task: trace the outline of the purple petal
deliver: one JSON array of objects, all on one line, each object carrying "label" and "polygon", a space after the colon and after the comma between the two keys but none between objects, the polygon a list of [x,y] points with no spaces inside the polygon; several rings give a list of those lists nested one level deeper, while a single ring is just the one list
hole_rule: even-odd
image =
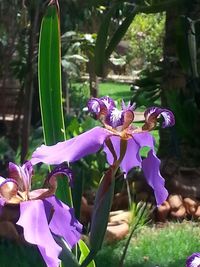
[{"label": "purple petal", "polygon": [[108,111],[107,107],[101,99],[96,98],[92,98],[88,101],[87,105],[88,107],[88,111],[92,114],[95,119],[99,119],[101,116],[105,116],[106,115]]},{"label": "purple petal", "polygon": [[60,248],[54,240],[50,231],[45,211],[44,205],[42,200],[36,200],[32,201],[20,202],[20,217],[17,224],[23,227],[24,231],[24,237],[27,242],[37,245],[41,253],[44,260],[48,267],[55,267],[59,266],[60,261],[58,257],[62,249]]},{"label": "purple petal", "polygon": [[28,161],[22,166],[23,172],[23,178],[26,190],[29,191],[31,188],[31,179],[33,175],[33,167],[31,162],[29,161]]},{"label": "purple petal", "polygon": [[25,191],[24,187],[24,183],[21,171],[21,167],[20,167],[17,165],[11,162],[9,162],[9,177],[11,177],[16,180],[17,183],[20,191]]},{"label": "purple petal", "polygon": [[54,168],[49,174],[45,182],[45,185],[48,184],[52,187],[56,189],[55,190],[56,192],[57,184],[56,176],[62,174],[68,177],[69,179],[69,183],[71,187],[73,183],[73,175],[72,170],[65,164],[67,163],[63,163],[59,165]]},{"label": "purple petal", "polygon": [[163,128],[168,127],[170,127],[174,125],[175,123],[175,119],[173,113],[169,110],[168,109],[164,109],[157,107],[151,107],[146,110],[144,114],[145,120],[145,124],[143,127],[144,130],[151,130],[155,127],[157,122],[157,119],[161,114],[164,120],[162,124],[162,126]]},{"label": "purple petal", "polygon": [[107,124],[113,128],[115,128],[119,126],[123,125],[124,121],[124,112],[120,110],[116,109],[118,108],[114,108],[111,110],[110,111],[106,117],[106,121],[105,119],[106,124]]},{"label": "purple petal", "polygon": [[59,164],[65,161],[69,162],[73,162],[78,160],[85,156],[90,154],[95,153],[100,149],[103,144],[105,140],[111,133],[107,130],[100,127],[96,127],[78,136],[66,141],[58,143],[52,146],[48,146],[42,145],[41,147],[37,148],[35,152],[33,153],[31,161],[33,165],[42,162],[48,164]]},{"label": "purple petal", "polygon": [[147,147],[152,148],[150,149],[154,150],[155,139],[154,138],[149,132],[141,132],[139,133],[135,133],[133,134],[133,138],[135,141],[140,147],[141,148],[146,146]]},{"label": "purple petal", "polygon": [[107,96],[103,97],[100,98],[100,99],[106,106],[108,110],[112,109],[117,106],[115,104],[115,103],[113,99]]},{"label": "purple petal", "polygon": [[129,128],[127,127],[133,122],[134,118],[134,114],[132,110],[128,109],[124,111],[123,112],[123,116],[124,118],[123,129]]},{"label": "purple petal", "polygon": [[4,199],[9,201],[11,198],[17,195],[18,187],[17,183],[14,179],[10,179],[10,178],[5,179],[2,177],[0,177],[1,182],[0,187],[0,194]]},{"label": "purple petal", "polygon": [[47,202],[51,203],[54,209],[54,213],[49,225],[50,228],[53,233],[64,238],[68,245],[69,245],[70,249],[80,240],[82,230],[82,226],[76,219],[74,215],[73,209],[70,208],[65,204],[59,200],[54,196],[53,196],[46,199],[45,202]]},{"label": "purple petal", "polygon": [[165,109],[163,110],[162,110],[160,114],[163,116],[164,120],[162,124],[163,129],[164,128],[174,126],[175,122],[175,119],[173,113],[169,110]]},{"label": "purple petal", "polygon": [[199,267],[200,265],[200,253],[196,252],[198,253],[193,253],[192,255],[188,257],[186,263],[186,267]]},{"label": "purple petal", "polygon": [[166,199],[168,195],[168,193],[165,187],[164,188],[165,181],[161,175],[160,172],[159,168],[160,166],[160,161],[155,154],[152,149],[148,152],[148,156],[142,162],[142,168],[148,184],[153,188],[156,200],[158,206],[162,204]]},{"label": "purple petal", "polygon": [[43,199],[52,195],[55,192],[53,192],[48,188],[49,189],[45,188],[39,188],[41,189],[36,189],[29,192],[29,198],[30,200]]},{"label": "purple petal", "polygon": [[1,209],[5,204],[6,203],[5,199],[4,199],[0,197],[0,215],[1,213]]},{"label": "purple petal", "polygon": [[126,105],[124,101],[122,99],[121,108],[122,106],[122,110],[131,110],[131,111],[135,110],[136,106],[136,103],[133,103],[132,106],[130,100],[127,105]]},{"label": "purple petal", "polygon": [[17,181],[19,188],[19,190],[28,192],[30,190],[32,174],[33,174],[33,170],[32,165],[30,161],[27,161],[23,166],[19,166],[11,162],[9,162],[9,177],[11,177]]},{"label": "purple petal", "polygon": [[[137,166],[140,167],[141,165],[141,158],[139,154],[139,149],[140,149],[139,145],[135,142],[135,140],[131,138],[132,139],[127,140],[127,148],[125,156],[120,165],[121,169],[127,174],[130,169]],[[115,151],[117,156],[118,159],[120,155],[120,137],[116,136],[113,136],[109,138],[111,140]],[[106,154],[108,163],[111,165],[113,164],[114,159],[111,152],[110,151],[106,145],[104,145],[104,151]]]},{"label": "purple petal", "polygon": [[[128,139],[127,142],[127,148],[126,153],[120,165],[121,169],[127,174],[130,169],[134,167],[141,167],[141,164],[142,160],[140,156],[140,149],[145,146],[150,147],[148,148],[154,149],[154,139],[152,135],[147,132],[140,132],[142,133],[133,134],[133,138]],[[110,138],[113,144],[115,152],[116,152],[117,158],[119,158],[120,152],[120,137],[116,136],[115,136],[110,137]],[[106,154],[108,163],[112,166],[113,162],[114,158],[113,158],[112,154],[106,145],[104,145],[104,151]]]},{"label": "purple petal", "polygon": [[108,108],[108,112],[105,120],[106,124],[107,124],[112,127],[115,128],[123,125],[123,129],[127,128],[132,122],[134,118],[134,115],[133,110],[135,106],[130,104],[130,101],[127,106],[125,104],[123,100],[121,105],[122,107],[122,109],[121,110],[117,109],[113,104],[106,108]]}]

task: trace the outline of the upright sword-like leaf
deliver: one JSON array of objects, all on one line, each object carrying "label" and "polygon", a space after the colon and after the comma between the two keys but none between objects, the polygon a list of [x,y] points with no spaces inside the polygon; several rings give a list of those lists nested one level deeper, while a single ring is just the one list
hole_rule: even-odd
[{"label": "upright sword-like leaf", "polygon": [[[40,103],[42,120],[45,144],[50,145],[54,144],[60,141],[65,141],[65,130],[63,112],[62,99],[61,76],[61,52],[60,31],[59,12],[58,1],[50,1],[50,3],[43,18],[41,27],[39,45],[38,66],[39,88]],[[72,206],[71,193],[68,183],[65,179],[59,179],[58,184],[58,188],[56,194],[61,200]]]}]

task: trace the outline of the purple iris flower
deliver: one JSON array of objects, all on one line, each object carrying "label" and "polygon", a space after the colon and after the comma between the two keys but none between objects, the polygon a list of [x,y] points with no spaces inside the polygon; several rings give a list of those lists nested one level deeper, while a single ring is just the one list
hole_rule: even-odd
[{"label": "purple iris flower", "polygon": [[[148,108],[144,114],[145,122],[142,128],[138,128],[132,125],[134,118],[134,110],[135,106],[129,103],[127,105],[122,101],[121,110],[117,109],[113,100],[108,97],[103,97],[101,98],[91,98],[88,102],[88,109],[95,119],[98,119],[103,125],[103,127],[96,127],[78,136],[66,141],[57,143],[56,145],[50,146],[43,145],[34,152],[31,159],[32,164],[43,162],[49,164],[59,164],[65,161],[70,162],[76,161],[89,154],[95,153],[102,148],[106,154],[108,163],[112,165],[115,161],[119,159],[123,152],[122,143],[125,144],[125,155],[121,161],[120,166],[125,175],[125,176],[131,168],[136,167],[142,168],[148,184],[153,188],[157,204],[158,205],[162,204],[167,197],[168,193],[164,186],[164,180],[161,175],[159,170],[160,162],[156,155],[154,147],[154,138],[148,131],[154,129],[156,125],[158,117],[162,116],[164,120],[162,126],[163,127],[173,126],[175,122],[174,116],[171,111],[157,107]],[[149,151],[146,158],[142,159],[140,155],[140,149],[143,147],[148,147]]]},{"label": "purple iris flower", "polygon": [[193,253],[192,255],[188,257],[186,263],[186,267],[200,267],[200,253]]},{"label": "purple iris flower", "polygon": [[38,189],[31,191],[31,180],[33,173],[33,168],[31,162],[29,161],[22,166],[18,166],[13,163],[9,162],[9,178],[0,177],[0,218],[7,206],[11,205],[17,209],[19,209],[19,216],[15,220],[17,220],[16,224],[23,228],[23,235],[26,241],[37,246],[45,262],[48,267],[55,267],[59,266],[60,261],[58,257],[62,249],[55,241],[53,237],[53,234],[64,238],[70,250],[79,240],[81,235],[82,226],[75,218],[73,209],[68,207],[68,206],[56,198],[54,194],[56,190],[56,175],[61,174],[65,174],[69,177],[71,177],[71,173],[68,168],[58,166],[47,178],[45,183],[49,188]]}]

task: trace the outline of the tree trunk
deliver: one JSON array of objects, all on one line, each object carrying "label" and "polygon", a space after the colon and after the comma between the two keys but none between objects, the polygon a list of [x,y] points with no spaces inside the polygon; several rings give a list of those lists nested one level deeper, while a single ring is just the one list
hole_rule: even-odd
[{"label": "tree trunk", "polygon": [[38,25],[39,13],[39,6],[40,2],[41,1],[37,0],[32,8],[30,24],[29,43],[29,47],[27,59],[27,71],[24,84],[25,92],[23,104],[24,109],[23,110],[22,134],[21,137],[22,137],[21,144],[21,162],[23,163],[26,158],[28,152],[28,148],[29,144],[28,143],[30,131],[31,121],[32,107],[33,93],[33,89],[34,67],[34,54],[36,42]]},{"label": "tree trunk", "polygon": [[[167,180],[167,185],[170,193],[174,193],[183,192],[182,189],[186,186],[188,190],[184,190],[186,196],[194,196],[194,190],[190,190],[193,186],[192,181],[195,175],[198,180],[197,174],[200,172],[193,171],[199,167],[200,149],[200,142],[198,137],[200,134],[200,113],[198,107],[194,90],[194,81],[199,91],[198,83],[196,83],[197,77],[193,77],[191,66],[188,66],[188,72],[182,67],[180,56],[180,48],[177,44],[177,34],[184,34],[177,31],[177,21],[184,16],[193,20],[199,17],[200,14],[199,1],[193,1],[189,4],[185,4],[182,9],[178,8],[174,8],[166,13],[166,33],[164,43],[164,63],[165,75],[163,80],[161,98],[161,105],[168,108],[174,112],[176,120],[176,125],[172,129],[160,129],[160,144],[158,153],[163,162],[162,172]],[[191,180],[185,186],[184,181],[186,177]],[[200,191],[195,193],[195,197],[200,197]],[[187,43],[187,29],[185,29],[186,39],[186,45]]]},{"label": "tree trunk", "polygon": [[89,76],[90,92],[90,96],[94,97],[98,97],[99,92],[98,79],[98,78],[95,72],[94,59],[93,57],[89,56],[88,55],[89,61],[87,63],[87,69]]}]

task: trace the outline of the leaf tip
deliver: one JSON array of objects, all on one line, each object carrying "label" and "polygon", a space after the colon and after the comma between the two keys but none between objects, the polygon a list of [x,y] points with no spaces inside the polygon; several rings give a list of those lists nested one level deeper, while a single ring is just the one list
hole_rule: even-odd
[{"label": "leaf tip", "polygon": [[56,5],[58,8],[59,6],[58,0],[50,0],[49,5],[48,3],[49,6],[54,5]]}]

